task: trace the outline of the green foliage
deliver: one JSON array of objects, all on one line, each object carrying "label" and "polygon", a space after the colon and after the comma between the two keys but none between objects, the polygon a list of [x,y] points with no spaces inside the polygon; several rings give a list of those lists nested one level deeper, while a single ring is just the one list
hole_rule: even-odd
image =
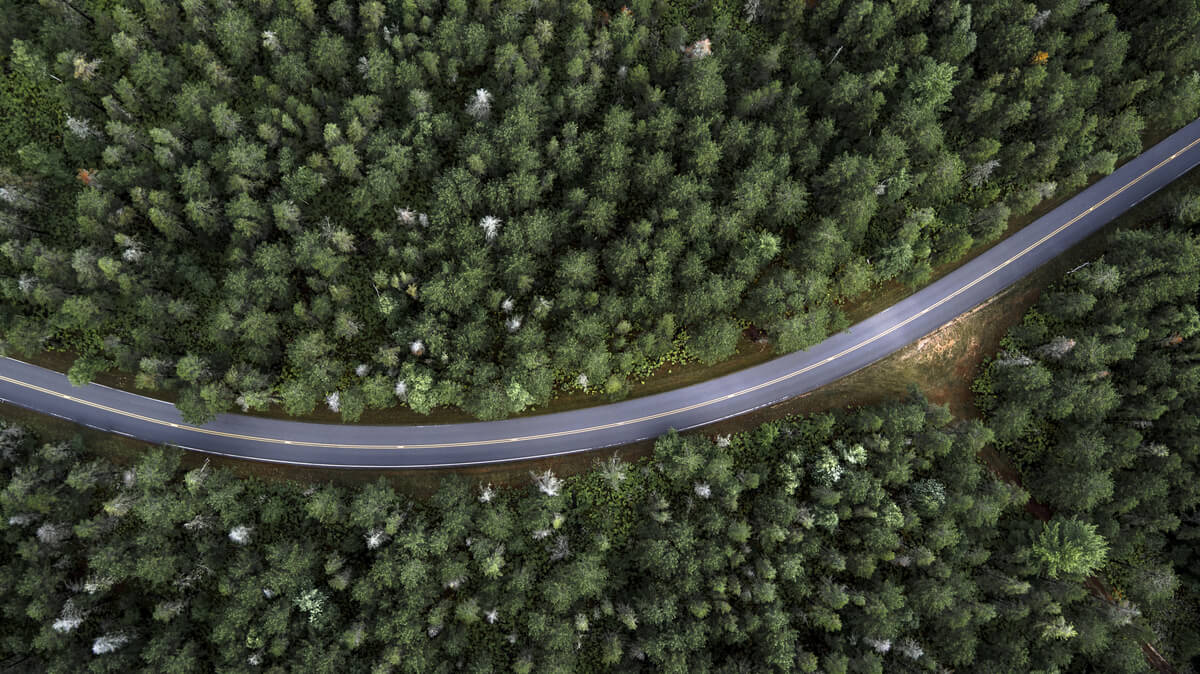
[{"label": "green foliage", "polygon": [[62,109],[57,90],[52,81],[41,82],[33,80],[20,70],[7,68],[4,62],[0,60],[0,166],[12,166],[18,162],[18,149],[30,143],[55,147],[60,145],[65,128],[66,117]]},{"label": "green foliage", "polygon": [[[630,465],[613,456],[585,474],[563,480],[546,471],[525,489],[499,489],[448,479],[428,502],[411,501],[380,482],[354,489],[237,479],[224,470],[186,459],[178,449],[154,449],[127,470],[88,456],[80,443],[43,444],[16,426],[0,424],[0,587],[4,595],[0,657],[39,670],[77,670],[97,666],[189,670],[312,667],[315,658],[332,671],[399,665],[412,672],[447,668],[465,657],[482,670],[554,668],[614,671],[698,667],[813,671],[851,661],[881,667],[1010,669],[1014,662],[1045,670],[1069,665],[1092,609],[1059,583],[1043,580],[1020,532],[1026,520],[1019,493],[997,482],[973,457],[987,435],[977,422],[951,423],[946,411],[918,397],[848,414],[789,419],[718,441],[672,433],[659,440],[653,457]],[[1088,625],[1086,632],[1108,640],[1113,627]],[[116,646],[100,656],[96,643]]]},{"label": "green foliage", "polygon": [[[230,2],[225,4],[144,2],[38,3],[18,0],[0,16],[0,179],[22,197],[4,204],[0,277],[25,282],[0,284],[3,340],[21,348],[56,347],[133,372],[142,363],[202,358],[205,368],[143,373],[138,382],[175,390],[190,418],[207,418],[240,400],[279,401],[300,415],[336,390],[348,421],[367,407],[406,404],[419,411],[453,404],[490,419],[545,404],[562,387],[622,397],[634,380],[667,363],[717,362],[736,351],[739,323],[752,320],[781,352],[804,348],[843,326],[838,302],[892,280],[915,286],[1057,190],[1063,193],[1139,149],[1142,132],[1179,121],[1161,112],[1164,100],[1184,111],[1195,107],[1194,61],[1135,47],[1138,39],[1192,55],[1195,9],[1163,0],[1168,16],[1127,3],[1057,8],[1034,24],[1027,3],[925,5],[723,0],[708,3],[632,1],[625,8],[566,2]],[[388,399],[383,384],[357,382],[357,365],[410,384],[410,395]],[[1086,312],[1087,297],[1077,294],[1062,304]]]},{"label": "green foliage", "polygon": [[[1059,512],[1043,529],[1031,532],[1032,554],[1051,576],[1083,577],[1095,572],[1111,583],[1120,602],[1114,615],[1125,623],[1137,614],[1162,637],[1154,646],[1176,663],[1198,656],[1192,612],[1200,603],[1200,586],[1185,569],[1195,556],[1192,526],[1200,501],[1200,447],[1195,430],[1200,426],[1200,375],[1195,366],[1200,325],[1200,274],[1197,264],[1200,247],[1193,233],[1156,226],[1113,234],[1104,257],[1077,268],[1045,293],[1044,297],[1002,341],[1002,350],[973,385],[1000,446],[1015,462],[1032,497]],[[1043,626],[1051,639],[1086,638],[1084,626],[1057,620]],[[1163,219],[1177,222],[1174,208]]]},{"label": "green foliage", "polygon": [[1107,542],[1097,533],[1095,524],[1090,524],[1071,518],[1056,517],[1043,525],[1042,530],[1037,533],[1032,549],[1032,554],[1045,565],[1048,575],[1052,578],[1058,578],[1063,575],[1077,579],[1084,579],[1104,565],[1107,549]]}]

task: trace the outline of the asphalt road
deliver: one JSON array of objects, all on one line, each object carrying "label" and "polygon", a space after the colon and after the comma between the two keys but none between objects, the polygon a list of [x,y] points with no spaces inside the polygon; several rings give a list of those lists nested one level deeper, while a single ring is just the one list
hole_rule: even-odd
[{"label": "asphalt road", "polygon": [[586,409],[493,422],[419,426],[370,426],[304,423],[225,414],[201,428],[185,424],[172,404],[98,385],[73,388],[62,374],[7,358],[0,359],[0,400],[107,431],[212,454],[279,463],[337,468],[428,468],[478,465],[575,453],[656,437],[671,429],[691,429],[785,400],[815,389],[881,359],[947,323],[1028,274],[1200,163],[1200,124],[1197,120],[969,263],[904,300],[805,351],[793,353],[738,372],[670,392]]}]

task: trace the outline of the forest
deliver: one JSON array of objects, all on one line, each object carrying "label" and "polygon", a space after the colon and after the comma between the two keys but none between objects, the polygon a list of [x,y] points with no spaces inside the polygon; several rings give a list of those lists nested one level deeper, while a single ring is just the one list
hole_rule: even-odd
[{"label": "forest", "polygon": [[448,480],[427,503],[407,498],[381,482],[359,489],[238,479],[206,464],[184,471],[179,450],[156,449],[126,468],[96,459],[75,443],[44,443],[13,425],[2,430],[0,586],[5,596],[0,661],[12,668],[53,672],[246,670],[336,672],[359,671],[755,671],[858,672],[935,671],[1046,671],[1104,665],[1104,671],[1145,671],[1128,605],[1110,606],[1091,596],[1080,582],[1104,563],[1109,542],[1076,515],[1041,524],[1022,511],[1028,493],[999,481],[974,458],[993,434],[977,421],[953,423],[945,410],[917,396],[851,413],[775,422],[736,437],[667,436],[659,440],[652,460],[627,465],[615,456],[584,475],[564,480],[544,471],[523,491]]},{"label": "forest", "polygon": [[888,282],[916,286],[1047,199],[1068,194],[1141,150],[1143,137],[1176,128],[1200,113],[1200,8],[1191,0],[980,1],[758,0],[690,4],[682,0],[631,0],[620,6],[576,0],[9,0],[0,14],[0,352],[26,356],[56,350],[75,355],[69,377],[80,384],[111,368],[130,374],[139,390],[170,390],[187,421],[202,422],[223,411],[279,408],[298,416],[325,405],[352,422],[367,408],[456,406],[482,419],[500,418],[547,402],[558,392],[580,389],[613,398],[673,354],[711,364],[731,356],[746,325],[762,329],[780,353],[806,347],[846,325],[842,303]]},{"label": "forest", "polygon": [[[1166,636],[1190,647],[1185,651],[1200,665],[1200,317],[1197,306],[1200,277],[1200,240],[1185,231],[1152,229],[1119,232],[1103,257],[1074,272],[1052,289],[1005,339],[1004,348],[974,385],[999,447],[1013,459],[1031,496],[1059,514],[1090,523],[1111,545],[1102,575],[1122,589]],[[1182,201],[1178,213],[1194,224],[1200,223],[1200,192]]]},{"label": "forest", "polygon": [[[803,417],[791,416],[729,435],[671,433],[657,440],[652,456],[629,463],[614,453],[575,477],[537,469],[522,486],[496,486],[462,477],[446,479],[428,499],[399,492],[384,479],[359,487],[244,477],[163,446],[120,465],[89,450],[80,439],[51,442],[12,422],[0,424],[0,666],[12,670],[59,672],[193,671],[354,672],[507,671],[1094,672],[1147,672],[1146,645],[1180,673],[1200,668],[1200,240],[1200,192],[1182,187],[1158,202],[1168,206],[1141,227],[1115,230],[1099,256],[1065,273],[1010,332],[972,385],[981,418],[956,418],[913,388],[905,399]],[[990,446],[1017,471],[1011,482],[982,451]]]}]

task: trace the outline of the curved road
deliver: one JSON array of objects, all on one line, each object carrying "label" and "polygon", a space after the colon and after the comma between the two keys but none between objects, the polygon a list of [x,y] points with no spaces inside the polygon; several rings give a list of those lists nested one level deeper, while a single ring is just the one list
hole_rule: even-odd
[{"label": "curved road", "polygon": [[814,346],[732,374],[670,392],[587,409],[492,422],[420,426],[325,425],[224,414],[203,428],[186,425],[172,404],[94,384],[78,388],[70,386],[64,375],[8,358],[0,359],[0,400],[104,430],[202,452],[246,459],[310,466],[349,468],[425,468],[467,466],[575,453],[656,437],[671,429],[691,429],[785,400],[815,389],[878,360],[929,333],[1028,274],[1200,163],[1200,123],[1198,119],[1059,207],[950,274],[895,305]]}]

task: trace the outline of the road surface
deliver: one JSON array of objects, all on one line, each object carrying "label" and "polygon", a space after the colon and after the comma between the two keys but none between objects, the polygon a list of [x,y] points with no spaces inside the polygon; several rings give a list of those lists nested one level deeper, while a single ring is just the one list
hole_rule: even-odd
[{"label": "road surface", "polygon": [[225,414],[201,428],[185,424],[172,404],[98,385],[73,388],[64,375],[8,358],[0,358],[0,400],[107,431],[211,454],[295,465],[344,468],[439,468],[468,466],[556,456],[624,444],[658,436],[672,428],[685,431],[807,393],[885,357],[975,307],[1088,236],[1136,204],[1200,163],[1200,124],[1197,120],[970,262],[913,295],[813,347],[735,373],[665,393],[579,410],[492,422],[418,426],[370,426],[308,423]]}]

